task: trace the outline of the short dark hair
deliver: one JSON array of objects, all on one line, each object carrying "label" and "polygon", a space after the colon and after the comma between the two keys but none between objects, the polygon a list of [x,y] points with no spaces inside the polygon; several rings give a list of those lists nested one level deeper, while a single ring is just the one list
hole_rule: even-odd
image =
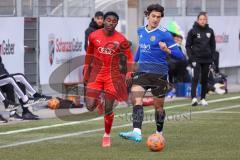
[{"label": "short dark hair", "polygon": [[164,17],[164,7],[159,4],[152,4],[148,6],[146,11],[144,11],[144,13],[147,17],[148,16],[150,15],[152,11],[156,11],[161,13],[161,17]]},{"label": "short dark hair", "polygon": [[170,32],[173,37],[181,37],[179,38],[183,39],[183,36],[181,35],[175,34],[177,33]]},{"label": "short dark hair", "polygon": [[103,17],[104,15],[105,14],[101,11],[97,11],[94,16],[95,17]]},{"label": "short dark hair", "polygon": [[199,12],[199,13],[197,17],[198,20],[200,16],[205,16],[206,17],[208,13],[206,11],[203,11]]},{"label": "short dark hair", "polygon": [[116,20],[119,20],[119,17],[117,13],[112,11],[110,11],[104,14],[104,20],[109,16],[114,16],[118,19]]}]

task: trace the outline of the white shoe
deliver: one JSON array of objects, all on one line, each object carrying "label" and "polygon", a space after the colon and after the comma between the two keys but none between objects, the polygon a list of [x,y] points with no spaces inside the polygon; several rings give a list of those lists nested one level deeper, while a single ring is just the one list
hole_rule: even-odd
[{"label": "white shoe", "polygon": [[193,98],[192,100],[192,104],[191,102],[192,106],[197,106],[198,105],[198,101],[197,98]]},{"label": "white shoe", "polygon": [[217,94],[221,94],[219,95],[225,94],[226,90],[225,92],[225,88],[224,84],[217,83],[215,84],[214,85],[215,91]]},{"label": "white shoe", "polygon": [[156,134],[164,135],[163,134],[162,130],[161,132],[156,131]]},{"label": "white shoe", "polygon": [[207,106],[208,104],[206,100],[204,99],[202,99],[199,104],[203,106]]},{"label": "white shoe", "polygon": [[222,95],[226,93],[226,91],[220,88],[215,88],[215,92],[218,94]]}]

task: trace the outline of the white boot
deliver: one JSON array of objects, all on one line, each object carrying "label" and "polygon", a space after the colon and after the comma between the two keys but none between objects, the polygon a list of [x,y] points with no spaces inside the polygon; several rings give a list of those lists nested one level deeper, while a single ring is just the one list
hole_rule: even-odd
[{"label": "white boot", "polygon": [[203,106],[207,106],[208,104],[206,100],[204,99],[202,99],[199,104]]},{"label": "white boot", "polygon": [[198,105],[198,101],[197,98],[194,97],[192,100],[192,104],[191,102],[192,106],[197,106]]}]

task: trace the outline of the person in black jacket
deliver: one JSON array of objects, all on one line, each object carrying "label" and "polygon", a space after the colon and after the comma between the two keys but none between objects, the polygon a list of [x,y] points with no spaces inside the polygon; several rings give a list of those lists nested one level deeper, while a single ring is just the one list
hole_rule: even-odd
[{"label": "person in black jacket", "polygon": [[[214,56],[216,49],[216,45],[214,33],[213,29],[210,28],[207,23],[207,17],[205,12],[200,12],[197,18],[197,20],[194,24],[193,27],[188,33],[186,44],[186,48],[190,63],[193,68],[192,86],[191,88],[192,106],[196,106],[196,105],[200,104],[204,106],[208,105],[207,101],[205,99],[207,91],[209,65],[212,64]],[[198,82],[200,76],[201,74],[201,83],[202,87],[201,94],[201,100],[199,104],[198,101],[196,97],[196,90]]]},{"label": "person in black jacket", "polygon": [[88,28],[86,29],[85,34],[85,43],[84,47],[85,51],[87,51],[88,43],[88,38],[90,34],[98,29],[104,28],[103,27],[103,19],[104,13],[100,11],[96,12],[94,17],[93,17],[91,22],[90,23]]}]

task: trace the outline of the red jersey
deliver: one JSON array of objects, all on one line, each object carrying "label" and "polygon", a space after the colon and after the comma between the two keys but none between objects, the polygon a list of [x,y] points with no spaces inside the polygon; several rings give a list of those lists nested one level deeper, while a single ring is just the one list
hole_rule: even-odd
[{"label": "red jersey", "polygon": [[120,33],[116,31],[110,37],[105,34],[103,29],[100,29],[90,34],[89,39],[89,45],[87,49],[87,52],[85,60],[85,68],[86,70],[91,63],[91,72],[90,76],[96,75],[101,76],[107,77],[111,76],[112,78],[114,77],[118,77],[120,74],[120,67],[119,69],[120,58],[119,53],[124,54],[127,58],[128,64],[132,63],[133,59],[133,56],[131,52],[129,43],[128,42],[124,36]]}]

